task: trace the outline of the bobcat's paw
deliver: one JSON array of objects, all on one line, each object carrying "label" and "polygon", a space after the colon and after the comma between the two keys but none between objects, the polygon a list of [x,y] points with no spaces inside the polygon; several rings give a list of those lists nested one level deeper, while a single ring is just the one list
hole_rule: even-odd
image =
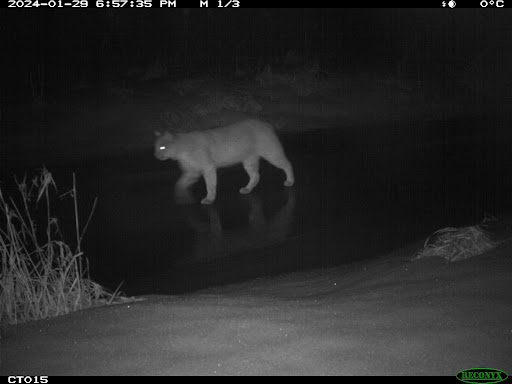
[{"label": "bobcat's paw", "polygon": [[252,189],[244,187],[242,188],[238,191],[242,194],[249,194],[252,190]]},{"label": "bobcat's paw", "polygon": [[211,199],[206,197],[201,200],[201,204],[205,205],[209,205],[213,203],[214,201],[214,199]]},{"label": "bobcat's paw", "polygon": [[287,180],[284,182],[284,186],[285,186],[289,187],[294,185],[294,182],[289,180]]}]

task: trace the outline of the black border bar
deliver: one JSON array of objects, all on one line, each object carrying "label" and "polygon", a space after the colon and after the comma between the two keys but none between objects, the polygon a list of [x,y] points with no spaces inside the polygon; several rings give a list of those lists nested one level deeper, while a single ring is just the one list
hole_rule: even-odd
[{"label": "black border bar", "polygon": [[[288,0],[281,0],[280,4],[275,0],[0,0],[1,7],[10,9],[19,8],[52,9],[67,8],[76,8],[119,9],[123,8],[138,9],[158,8],[163,9],[187,8],[300,8],[292,7],[294,3]],[[386,2],[386,6],[381,8],[414,8],[421,12],[421,8],[433,8],[444,9],[448,12],[456,12],[457,9],[466,8],[495,9],[507,8],[508,3],[512,8],[512,0],[413,0],[407,1],[402,0],[394,2]],[[316,8],[329,8],[333,6],[333,1],[315,2]],[[351,5],[352,3],[339,1],[339,5]],[[298,6],[305,3],[297,2]],[[374,7],[362,7],[370,9]]]}]

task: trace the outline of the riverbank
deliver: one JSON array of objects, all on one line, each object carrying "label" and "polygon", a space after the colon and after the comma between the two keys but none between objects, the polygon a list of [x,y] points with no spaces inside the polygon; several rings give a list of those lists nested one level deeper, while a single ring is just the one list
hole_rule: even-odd
[{"label": "riverbank", "polygon": [[512,272],[512,241],[508,240],[484,255],[449,264],[443,258],[427,258],[411,263],[411,257],[421,244],[415,244],[381,257],[334,268],[296,273],[210,289],[186,295],[146,297],[138,302],[91,309],[55,318],[9,327],[2,341],[2,375],[362,375],[454,375],[460,370],[475,367],[490,367],[512,372],[510,357],[512,350],[512,293],[510,289]]}]

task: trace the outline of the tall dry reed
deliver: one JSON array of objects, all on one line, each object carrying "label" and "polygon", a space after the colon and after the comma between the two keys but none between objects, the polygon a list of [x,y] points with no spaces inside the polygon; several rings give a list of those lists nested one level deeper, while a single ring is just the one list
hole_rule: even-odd
[{"label": "tall dry reed", "polygon": [[29,183],[24,176],[22,181],[15,180],[17,190],[12,197],[5,196],[0,187],[0,320],[0,324],[13,324],[60,315],[111,301],[118,293],[111,294],[89,278],[88,264],[81,247],[82,239],[96,205],[96,199],[84,229],[80,229],[79,224],[76,183],[74,174],[72,190],[59,197],[74,199],[75,234],[76,238],[74,249],[64,241],[57,218],[53,216],[52,203],[57,191],[56,185],[51,173],[44,167]]}]

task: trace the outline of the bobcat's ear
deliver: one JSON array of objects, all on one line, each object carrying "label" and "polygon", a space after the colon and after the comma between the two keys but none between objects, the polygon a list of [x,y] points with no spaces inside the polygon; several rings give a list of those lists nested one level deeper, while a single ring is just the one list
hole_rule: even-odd
[{"label": "bobcat's ear", "polygon": [[156,130],[155,129],[154,133],[156,137],[158,137],[162,136],[162,133]]}]

